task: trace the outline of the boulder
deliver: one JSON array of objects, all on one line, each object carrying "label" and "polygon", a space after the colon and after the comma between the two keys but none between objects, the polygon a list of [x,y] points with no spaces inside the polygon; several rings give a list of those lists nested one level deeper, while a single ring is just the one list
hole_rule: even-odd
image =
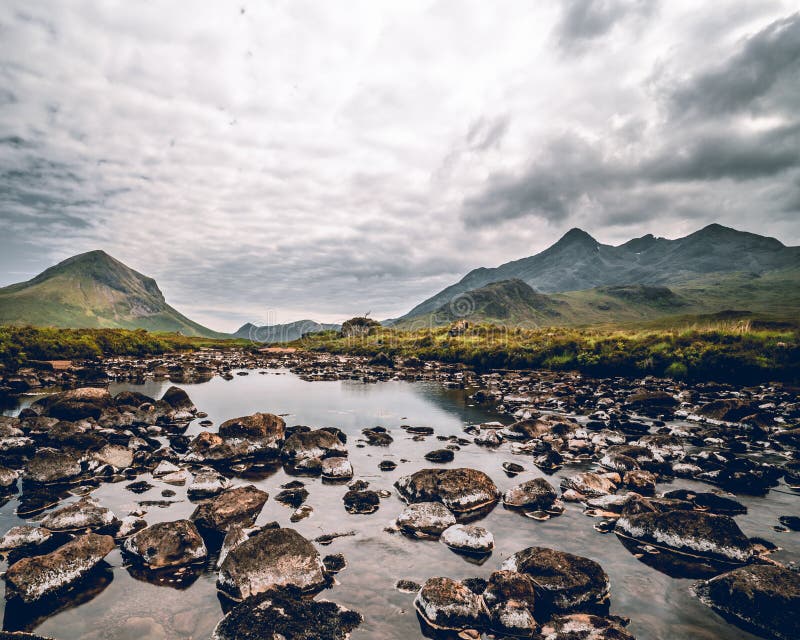
[{"label": "boulder", "polygon": [[190,499],[201,499],[211,497],[219,494],[230,486],[230,480],[214,469],[210,467],[201,467],[195,471],[192,479],[187,489],[187,494]]},{"label": "boulder", "polygon": [[439,449],[428,452],[424,457],[427,460],[431,462],[441,463],[445,463],[450,462],[454,460],[454,452],[449,449]]},{"label": "boulder", "polygon": [[270,413],[256,413],[252,415],[236,418],[224,422],[219,426],[218,435],[241,456],[277,457],[284,439],[285,423],[281,417]]},{"label": "boulder", "polygon": [[22,525],[11,528],[0,540],[0,553],[7,553],[11,551],[32,549],[41,545],[50,540],[52,536],[51,532],[45,528],[29,525]]},{"label": "boulder", "polygon": [[562,491],[572,490],[586,498],[593,498],[614,493],[616,490],[616,485],[609,479],[596,473],[590,472],[584,472],[562,479],[560,484]]},{"label": "boulder", "polygon": [[266,593],[257,595],[233,607],[217,626],[211,636],[212,640],[242,640],[277,639],[282,638],[294,640],[347,640],[351,633],[363,620],[361,615],[329,601],[319,601],[300,598],[298,594],[290,590],[286,593]]},{"label": "boulder", "polygon": [[546,510],[552,507],[557,498],[557,494],[554,488],[545,478],[536,478],[520,484],[506,491],[503,496],[503,502],[505,506],[512,508],[521,508],[537,510]]},{"label": "boulder", "polygon": [[630,538],[640,542],[657,546],[676,552],[709,559],[742,564],[752,561],[755,555],[753,545],[730,516],[687,510],[676,510],[647,512],[630,514],[626,509],[618,520],[614,531],[620,536]]},{"label": "boulder", "polygon": [[482,527],[475,525],[454,524],[443,531],[441,535],[441,541],[454,551],[468,554],[483,555],[490,553],[494,547],[494,537],[489,531]]},{"label": "boulder", "polygon": [[19,599],[28,604],[32,603],[44,597],[56,594],[77,583],[93,570],[115,547],[113,537],[88,533],[72,540],[45,555],[23,558],[10,567],[5,575],[7,599]]},{"label": "boulder", "polygon": [[344,444],[334,432],[323,429],[300,431],[294,433],[286,439],[281,450],[281,457],[290,464],[296,464],[300,461],[317,458],[321,459],[333,455],[346,455],[347,451]]},{"label": "boulder", "polygon": [[244,526],[252,526],[268,498],[268,494],[252,485],[247,485],[226,490],[205,503],[199,505],[190,518],[201,529],[223,533],[234,523]]},{"label": "boulder", "polygon": [[438,537],[449,527],[456,524],[456,517],[440,502],[421,502],[408,505],[398,517],[395,523],[403,532],[416,537]]},{"label": "boulder", "polygon": [[794,640],[800,637],[800,574],[780,566],[756,564],[739,568],[698,583],[694,587],[694,591],[703,602],[725,617],[750,630],[755,630],[757,634],[781,640]]},{"label": "boulder", "polygon": [[625,630],[621,620],[586,614],[574,614],[563,616],[556,616],[541,627],[541,640],[635,640],[635,637]]},{"label": "boulder", "polygon": [[129,554],[139,563],[151,569],[160,569],[185,565],[204,560],[207,555],[206,547],[202,538],[193,523],[188,520],[179,520],[172,522],[160,522],[147,527],[129,537],[125,542],[123,548]]},{"label": "boulder", "polygon": [[491,625],[496,632],[528,637],[537,631],[538,626],[534,618],[536,600],[535,585],[532,579],[525,574],[517,572],[500,570],[491,574],[482,596],[490,614]]},{"label": "boulder", "polygon": [[110,530],[118,526],[119,521],[111,510],[98,504],[93,498],[87,496],[77,501],[59,508],[46,515],[40,522],[41,526],[51,531],[66,532],[74,532],[90,529],[94,531],[103,530]]},{"label": "boulder", "polygon": [[180,411],[184,411],[190,413],[196,412],[196,407],[184,390],[175,386],[170,386],[160,400],[170,406],[173,410]]},{"label": "boulder", "polygon": [[63,484],[71,482],[81,475],[82,471],[80,456],[70,451],[61,451],[50,448],[40,448],[27,464],[24,471],[23,479],[34,484]]},{"label": "boulder", "polygon": [[106,388],[84,387],[52,394],[33,403],[32,409],[41,415],[72,421],[90,418],[98,419],[107,410],[113,407],[113,401]]},{"label": "boulder", "polygon": [[426,623],[434,629],[441,630],[461,631],[467,629],[482,629],[486,624],[488,612],[482,598],[474,593],[462,583],[446,577],[434,577],[427,580],[416,596],[414,603],[417,610]]},{"label": "boulder", "polygon": [[323,458],[321,465],[321,474],[323,479],[334,481],[344,481],[353,478],[353,467],[347,458],[341,457]]},{"label": "boulder", "polygon": [[541,596],[548,607],[558,612],[568,613],[590,609],[607,601],[609,597],[610,585],[608,576],[599,564],[591,559],[544,547],[530,547],[509,557],[502,565],[500,569],[524,573],[532,579],[537,589],[537,594]]},{"label": "boulder", "polygon": [[371,514],[378,510],[380,503],[380,497],[377,492],[370,490],[348,490],[343,497],[344,506],[346,511],[351,514]]},{"label": "boulder", "polygon": [[294,587],[304,592],[315,591],[322,588],[326,582],[320,557],[313,544],[293,529],[284,528],[262,530],[233,548],[222,563],[219,572],[218,587],[235,599],[244,599],[260,593],[286,587]]},{"label": "boulder", "polygon": [[401,478],[394,485],[403,499],[410,503],[435,501],[442,502],[448,509],[456,514],[465,514],[495,505],[501,494],[492,480],[483,472],[469,468],[435,469],[429,468]]},{"label": "boulder", "polygon": [[99,450],[92,453],[92,458],[102,465],[109,465],[117,471],[123,470],[129,468],[133,463],[134,452],[126,447],[109,444],[104,446]]}]

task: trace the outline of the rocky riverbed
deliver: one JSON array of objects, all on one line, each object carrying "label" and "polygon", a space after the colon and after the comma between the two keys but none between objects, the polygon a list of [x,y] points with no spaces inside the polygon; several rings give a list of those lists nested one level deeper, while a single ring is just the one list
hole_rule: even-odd
[{"label": "rocky riverbed", "polygon": [[0,381],[8,395],[0,427],[0,550],[5,586],[4,629],[57,638],[259,638],[279,634],[286,638],[530,637],[557,640],[619,638],[800,638],[800,509],[800,405],[795,388],[766,385],[748,388],[647,379],[588,380],[567,372],[475,372],[459,366],[378,358],[371,361],[320,354],[204,351],[189,355],[30,367]]}]

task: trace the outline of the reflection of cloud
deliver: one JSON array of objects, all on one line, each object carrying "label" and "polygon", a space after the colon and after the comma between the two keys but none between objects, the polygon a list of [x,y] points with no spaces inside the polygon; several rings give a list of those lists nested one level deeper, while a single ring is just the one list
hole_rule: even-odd
[{"label": "reflection of cloud", "polygon": [[604,243],[650,232],[673,237],[713,221],[768,232],[789,243],[798,243],[797,81],[798,20],[789,3],[751,3],[736,12],[724,6],[623,0],[553,4],[506,3],[488,13],[483,2],[381,5],[363,0],[355,23],[326,3],[255,5],[242,14],[224,4],[199,4],[189,12],[181,4],[161,2],[110,7],[101,2],[34,4],[13,0],[0,5],[0,219],[0,270],[5,283],[28,277],[66,256],[99,247],[157,280],[171,304],[215,328],[231,330],[275,308],[277,323],[297,320],[338,321],[371,308],[374,318],[397,316],[478,265],[490,266],[540,251],[571,226],[585,226]]}]

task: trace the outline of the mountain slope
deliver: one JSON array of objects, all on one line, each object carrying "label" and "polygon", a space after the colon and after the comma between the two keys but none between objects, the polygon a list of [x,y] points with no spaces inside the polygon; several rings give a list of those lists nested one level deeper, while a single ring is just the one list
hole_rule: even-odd
[{"label": "mountain slope", "polygon": [[341,325],[333,324],[323,324],[308,319],[283,324],[258,326],[251,323],[247,323],[234,332],[233,337],[247,339],[257,342],[271,343],[278,342],[289,342],[300,338],[307,333],[314,333],[327,330],[339,330]]},{"label": "mountain slope", "polygon": [[677,285],[714,274],[754,273],[759,275],[775,270],[800,269],[800,247],[786,247],[777,240],[712,224],[686,237],[672,240],[647,235],[616,246],[601,244],[581,229],[572,229],[553,245],[539,254],[507,263],[495,268],[481,268],[471,271],[463,279],[417,305],[400,320],[432,313],[461,294],[492,283],[512,279],[522,280],[539,292],[556,293],[625,285]]},{"label": "mountain slope", "polygon": [[104,252],[97,250],[71,257],[50,268],[28,281],[0,288],[0,324],[24,324],[78,328],[142,328],[153,331],[179,331],[187,336],[228,337],[192,321],[167,304],[155,280],[133,270]]}]

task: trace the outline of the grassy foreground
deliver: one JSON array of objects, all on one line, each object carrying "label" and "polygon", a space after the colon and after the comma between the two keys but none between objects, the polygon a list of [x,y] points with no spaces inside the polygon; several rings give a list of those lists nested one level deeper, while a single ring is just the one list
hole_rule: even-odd
[{"label": "grassy foreground", "polygon": [[185,336],[175,333],[152,333],[144,330],[104,329],[64,329],[41,327],[0,326],[0,368],[13,370],[30,360],[58,360],[89,359],[107,356],[129,355],[138,356],[151,355],[179,351],[188,351],[205,347],[220,347],[243,346],[250,343],[244,340],[224,340]]},{"label": "grassy foreground", "polygon": [[308,335],[293,345],[305,349],[343,354],[374,356],[379,354],[466,364],[485,370],[490,368],[576,370],[598,377],[655,375],[695,381],[710,380],[744,383],[767,381],[800,382],[800,333],[796,327],[770,327],[744,321],[701,324],[691,323],[671,328],[616,329],[612,328],[556,328],[534,329],[505,328],[494,325],[471,326],[462,332],[446,327],[406,331],[374,327],[364,334],[347,337],[332,331]]}]

